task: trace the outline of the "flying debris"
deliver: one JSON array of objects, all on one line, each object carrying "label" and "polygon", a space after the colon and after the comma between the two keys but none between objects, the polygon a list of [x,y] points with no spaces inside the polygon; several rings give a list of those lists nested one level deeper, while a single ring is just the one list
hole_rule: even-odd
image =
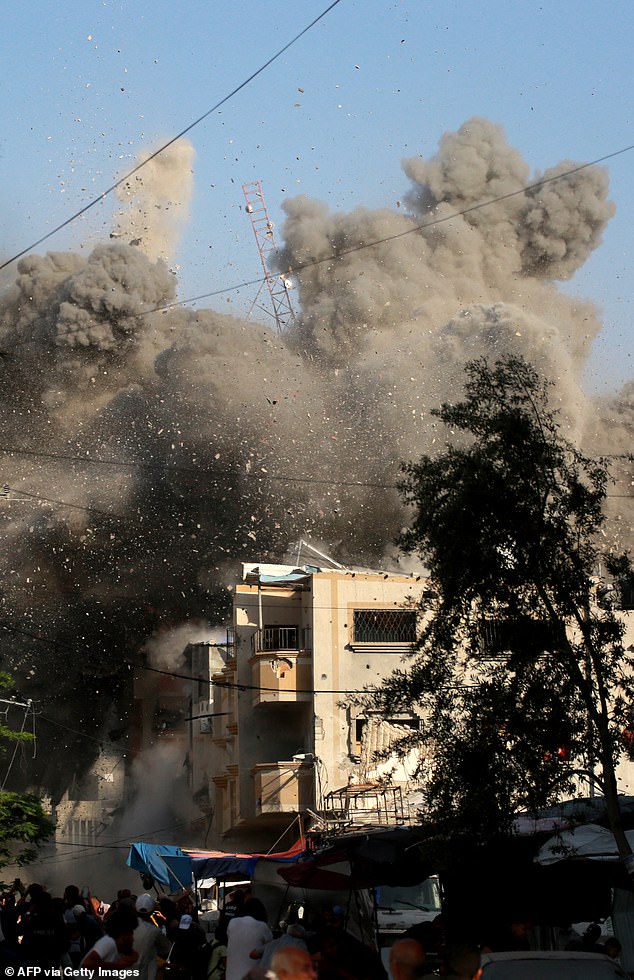
[{"label": "flying debris", "polygon": [[[581,386],[584,364],[601,326],[594,305],[561,292],[556,281],[570,278],[598,245],[612,212],[605,170],[591,167],[516,196],[508,196],[534,180],[528,165],[495,124],[475,117],[441,139],[436,156],[405,160],[406,184],[399,208],[331,213],[324,203],[302,196],[286,201],[276,252],[268,256],[271,279],[285,296],[292,287],[297,314],[282,332],[219,312],[177,306],[175,277],[169,269],[191,202],[193,149],[184,139],[146,165],[139,180],[120,187],[120,205],[110,236],[88,254],[54,252],[22,258],[14,281],[0,297],[0,343],[7,356],[0,375],[3,405],[0,421],[6,483],[31,495],[10,515],[1,556],[4,607],[29,635],[13,634],[5,649],[6,668],[25,681],[24,695],[49,703],[54,676],[55,720],[73,730],[97,732],[122,697],[129,676],[122,665],[148,638],[187,623],[223,621],[236,562],[256,550],[262,560],[282,561],[298,539],[320,542],[342,562],[385,567],[405,516],[395,485],[401,462],[444,445],[428,410],[462,391],[464,361],[478,355],[523,354],[554,381],[563,420],[588,449],[628,446],[634,409],[634,387],[626,388],[613,403],[590,404]],[[55,794],[66,787],[68,750],[52,729],[30,775]],[[80,770],[93,748],[78,736],[71,752]],[[631,525],[614,514],[608,530],[617,536]],[[540,180],[573,168],[568,161],[545,171]],[[25,684],[37,645],[35,675]],[[258,197],[246,201],[253,219]],[[54,500],[41,508],[37,496]]]}]

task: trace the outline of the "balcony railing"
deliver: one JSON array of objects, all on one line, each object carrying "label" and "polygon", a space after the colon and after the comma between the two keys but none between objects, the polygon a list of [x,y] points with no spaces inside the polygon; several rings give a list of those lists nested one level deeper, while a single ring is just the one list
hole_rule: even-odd
[{"label": "balcony railing", "polygon": [[253,638],[253,645],[254,653],[264,653],[284,651],[298,651],[307,647],[307,630],[296,625],[282,626],[266,626],[256,632]]}]

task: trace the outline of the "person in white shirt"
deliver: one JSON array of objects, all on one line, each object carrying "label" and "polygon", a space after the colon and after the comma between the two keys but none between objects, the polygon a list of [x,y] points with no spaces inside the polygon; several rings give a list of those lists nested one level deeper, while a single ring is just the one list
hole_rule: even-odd
[{"label": "person in white shirt", "polygon": [[260,951],[263,946],[272,940],[272,933],[266,921],[267,917],[266,911],[262,902],[255,898],[250,898],[244,904],[242,914],[235,917],[230,920],[227,927],[227,959],[225,980],[241,980],[255,965],[254,958],[250,955],[252,951]]},{"label": "person in white shirt", "polygon": [[166,959],[170,951],[172,944],[165,934],[152,922],[151,917],[154,910],[154,900],[151,895],[145,893],[138,896],[135,905],[139,920],[138,924],[133,934],[133,948],[140,955],[135,967],[138,972],[139,980],[156,980],[158,965],[157,956]]},{"label": "person in white shirt", "polygon": [[100,973],[113,972],[130,967],[134,967],[138,959],[138,954],[133,948],[133,933],[138,922],[135,910],[132,908],[120,909],[110,917],[106,925],[107,934],[98,940],[81,961],[80,966]]}]

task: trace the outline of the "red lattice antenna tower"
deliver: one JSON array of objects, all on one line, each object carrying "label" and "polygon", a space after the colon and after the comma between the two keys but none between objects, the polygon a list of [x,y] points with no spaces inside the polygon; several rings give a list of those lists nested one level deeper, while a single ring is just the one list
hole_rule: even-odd
[{"label": "red lattice antenna tower", "polygon": [[[288,274],[271,273],[268,266],[268,261],[273,254],[279,254],[274,234],[274,227],[269,218],[260,180],[242,184],[246,205],[246,211],[250,218],[260,256],[265,278],[249,311],[249,316],[256,305],[266,313],[273,316],[279,333],[284,333],[296,320],[290,294],[292,282]],[[259,304],[258,299],[266,288],[270,297],[273,312],[266,307]]]}]

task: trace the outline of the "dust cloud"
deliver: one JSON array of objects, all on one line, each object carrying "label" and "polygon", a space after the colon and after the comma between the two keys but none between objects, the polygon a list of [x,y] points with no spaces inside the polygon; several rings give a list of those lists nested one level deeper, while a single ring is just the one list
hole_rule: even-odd
[{"label": "dust cloud", "polygon": [[0,299],[2,499],[2,625],[4,663],[39,707],[42,752],[24,775],[56,797],[90,758],[95,744],[77,732],[100,738],[105,705],[116,705],[106,737],[124,747],[130,662],[151,636],[180,629],[188,636],[204,622],[221,623],[230,603],[227,588],[241,560],[295,561],[291,545],[302,538],[324,542],[339,561],[377,567],[391,548],[405,517],[393,486],[401,462],[444,443],[429,410],[460,393],[467,358],[521,353],[554,381],[554,398],[570,435],[604,451],[629,447],[634,409],[634,389],[629,385],[611,402],[591,403],[581,387],[582,369],[602,324],[594,304],[567,297],[557,286],[584,263],[613,213],[605,170],[593,167],[550,181],[576,165],[567,160],[538,175],[507,142],[501,127],[477,117],[441,139],[436,157],[405,159],[404,208],[331,213],[323,203],[302,197],[286,202],[279,269],[296,269],[301,316],[285,334],[214,311],[168,306],[176,300],[176,280],[166,265],[185,217],[191,192],[192,147],[184,140],[146,167],[121,190],[126,207],[116,218],[113,236],[86,255],[54,253],[24,257]]}]

